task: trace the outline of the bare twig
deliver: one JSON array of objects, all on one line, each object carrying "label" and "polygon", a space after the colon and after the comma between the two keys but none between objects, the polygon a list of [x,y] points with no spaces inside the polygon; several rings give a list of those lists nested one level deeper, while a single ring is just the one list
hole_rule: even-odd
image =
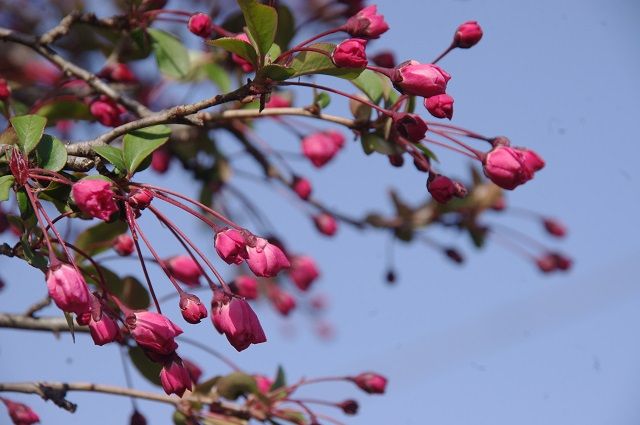
[{"label": "bare twig", "polygon": [[47,295],[46,297],[30,306],[25,312],[24,315],[25,316],[33,318],[36,312],[37,312],[50,305],[51,303],[51,298]]},{"label": "bare twig", "polygon": [[[0,328],[18,329],[57,332],[69,332],[70,330],[65,318],[51,317],[45,317],[35,318],[25,315],[2,313],[0,313]],[[89,332],[89,328],[85,326],[80,326],[76,325],[73,330],[76,332]]]}]

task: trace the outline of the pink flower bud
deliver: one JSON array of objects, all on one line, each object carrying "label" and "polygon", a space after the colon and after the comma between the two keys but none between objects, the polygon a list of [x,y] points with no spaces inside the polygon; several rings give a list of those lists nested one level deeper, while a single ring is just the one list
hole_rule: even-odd
[{"label": "pink flower bud", "polygon": [[189,18],[188,24],[188,28],[190,32],[200,37],[205,38],[209,38],[213,32],[213,28],[211,18],[207,15],[203,13],[196,13]]},{"label": "pink flower bud", "polygon": [[454,46],[461,48],[469,48],[473,46],[479,42],[483,35],[482,29],[481,28],[477,21],[467,21],[458,27],[454,36]]},{"label": "pink flower bud", "polygon": [[5,405],[8,411],[8,413],[14,425],[30,425],[41,422],[38,416],[29,406],[24,404],[16,402],[0,397],[0,399]]},{"label": "pink flower bud", "polygon": [[417,114],[401,112],[394,112],[392,116],[393,124],[397,132],[403,137],[412,142],[419,142],[424,138],[428,128],[426,122]]},{"label": "pink flower bud", "polygon": [[456,263],[461,264],[464,262],[464,258],[461,253],[457,250],[453,248],[446,248],[444,252],[447,257],[451,260]]},{"label": "pink flower bud", "polygon": [[2,78],[0,78],[0,101],[6,101],[11,95],[11,90],[6,80]]},{"label": "pink flower bud", "polygon": [[153,191],[143,188],[137,188],[132,191],[129,195],[129,204],[135,208],[142,210],[146,209],[151,203],[154,197]]},{"label": "pink flower bud", "polygon": [[115,102],[111,99],[103,96],[99,99],[94,101],[90,104],[90,112],[96,119],[99,122],[105,126],[114,127],[121,125],[123,121],[121,117],[126,111],[123,107]]},{"label": "pink flower bud", "polygon": [[[233,53],[231,56],[232,61],[237,65],[240,66],[243,72],[249,73],[255,70],[253,64],[237,54]],[[247,35],[243,32],[244,33],[237,34],[234,38],[242,41],[248,43],[246,44],[251,44]]]},{"label": "pink flower bud", "polygon": [[315,262],[310,256],[294,256],[291,262],[291,266],[289,273],[290,278],[301,291],[307,291],[312,283],[319,277],[319,272]]},{"label": "pink flower bud", "polygon": [[173,277],[183,283],[189,286],[199,286],[200,282],[199,280],[203,273],[203,272],[199,264],[189,255],[180,255],[171,258],[164,263]]},{"label": "pink flower bud", "polygon": [[264,277],[273,277],[277,275],[279,271],[289,267],[290,263],[283,251],[277,246],[262,238],[256,238],[255,245],[251,247],[247,245],[247,255],[248,253],[247,263],[252,272],[257,276]]},{"label": "pink flower bud", "polygon": [[235,294],[246,299],[252,300],[258,298],[258,284],[257,280],[252,277],[245,275],[238,275],[231,284],[231,287]]},{"label": "pink flower bud", "polygon": [[461,183],[454,181],[443,175],[436,175],[430,174],[427,184],[427,188],[433,199],[442,204],[445,204],[455,197],[462,198],[467,195],[467,190]]},{"label": "pink flower bud", "polygon": [[421,96],[426,98],[442,94],[446,92],[447,82],[451,79],[450,75],[438,66],[431,64],[422,64],[414,60],[410,60],[399,65],[396,69],[396,74],[393,78],[393,82],[397,89],[403,93],[409,95]]},{"label": "pink flower bud", "polygon": [[447,118],[450,120],[452,119],[453,111],[453,107],[454,99],[450,96],[446,94],[439,94],[441,95],[432,96],[424,99],[424,105],[431,115],[437,118]]},{"label": "pink flower bud", "polygon": [[88,326],[92,319],[92,315],[90,310],[87,311],[76,315],[76,323],[81,326]]},{"label": "pink flower bud", "polygon": [[331,55],[332,61],[337,67],[356,68],[363,68],[367,66],[368,62],[366,52],[366,40],[358,38],[353,38],[341,42],[341,43],[336,46]]},{"label": "pink flower bud", "polygon": [[81,273],[69,264],[62,263],[52,266],[47,272],[46,281],[49,294],[59,308],[66,312],[72,312],[80,315],[90,310],[91,304],[90,295],[84,278]]},{"label": "pink flower bud", "polygon": [[558,270],[562,271],[566,271],[570,269],[572,265],[572,260],[568,257],[560,253],[556,252],[548,252],[543,254],[543,255],[536,259],[536,264],[541,271],[545,273],[549,273]]},{"label": "pink flower bud", "polygon": [[358,411],[359,406],[356,400],[348,399],[338,404],[338,408],[339,406],[345,414],[350,415],[356,415]]},{"label": "pink flower bud", "polygon": [[168,365],[164,365],[160,373],[160,378],[163,389],[167,395],[175,394],[181,398],[186,391],[192,389],[193,384],[188,371],[184,366],[181,359],[171,361]]},{"label": "pink flower bud", "polygon": [[230,228],[219,232],[216,235],[214,244],[216,251],[222,260],[229,264],[240,264],[243,260],[247,258],[247,253],[245,237],[239,230]]},{"label": "pink flower bud", "polygon": [[95,322],[92,318],[89,324],[89,328],[91,336],[95,344],[101,346],[117,340],[119,336],[119,327],[116,321],[103,312],[99,320]]},{"label": "pink flower bud", "polygon": [[308,179],[300,177],[295,177],[292,183],[291,187],[300,198],[306,201],[310,196],[312,192],[312,188],[311,184]]},{"label": "pink flower bud", "polygon": [[288,316],[288,315],[296,306],[296,301],[294,297],[289,293],[283,290],[277,285],[273,284],[268,286],[267,295],[269,299],[278,312],[284,316]]},{"label": "pink flower bud", "polygon": [[117,63],[113,64],[108,64],[102,69],[98,75],[101,77],[114,82],[127,83],[133,83],[137,82],[137,78],[130,68],[124,63]]},{"label": "pink flower bud", "polygon": [[548,255],[543,255],[535,260],[536,264],[540,271],[544,273],[549,273],[555,271],[556,267],[556,262],[554,258],[552,256]]},{"label": "pink flower bud", "polygon": [[157,354],[164,355],[168,355],[174,353],[178,346],[174,339],[177,336],[183,333],[182,329],[180,328],[167,318],[161,314],[147,311],[135,312],[132,317],[127,318],[127,324],[130,330],[131,335],[138,344],[143,348]]},{"label": "pink flower bud", "polygon": [[196,364],[195,363],[191,361],[186,359],[182,359],[183,364],[188,371],[191,378],[191,379],[195,385],[197,385],[203,373],[202,369]]},{"label": "pink flower bud", "polygon": [[287,98],[276,93],[272,93],[269,100],[264,107],[269,108],[279,108],[290,107],[292,103],[291,103],[290,99]]},{"label": "pink flower bud", "polygon": [[130,418],[130,425],[147,425],[147,421],[144,415],[142,415],[139,411],[135,410],[134,410]]},{"label": "pink flower bud", "polygon": [[491,150],[485,157],[483,163],[483,170],[485,175],[494,183],[502,188],[511,190],[520,185],[532,179],[535,172],[544,166],[544,163],[540,157],[532,151],[509,147],[509,146],[498,145]]},{"label": "pink flower bud", "polygon": [[124,234],[117,236],[113,243],[113,248],[119,256],[128,256],[132,254],[135,248],[133,239],[127,234]]},{"label": "pink flower bud", "polygon": [[169,151],[161,148],[153,152],[152,157],[151,168],[158,173],[163,174],[168,171],[171,159],[171,155]]},{"label": "pink flower bud", "polygon": [[199,323],[202,319],[207,317],[208,313],[206,307],[203,305],[198,297],[192,294],[183,293],[180,298],[179,307],[181,311],[183,318],[189,323],[194,324]]},{"label": "pink flower bud", "polygon": [[273,380],[263,375],[253,375],[253,377],[256,382],[258,389],[261,393],[266,394],[270,391],[270,389],[273,384]]},{"label": "pink flower bud", "polygon": [[404,164],[404,157],[400,154],[396,154],[392,155],[388,155],[388,159],[390,164],[391,165],[398,168],[403,166]]},{"label": "pink flower bud", "polygon": [[567,231],[565,226],[561,223],[553,219],[549,218],[543,218],[543,224],[545,229],[550,235],[561,238],[565,236]]},{"label": "pink flower bud", "polygon": [[386,68],[395,68],[396,64],[396,60],[393,52],[389,51],[382,51],[372,57],[371,59],[375,65]]},{"label": "pink flower bud", "polygon": [[302,152],[312,163],[316,167],[321,167],[330,161],[339,151],[343,147],[344,139],[340,140],[338,136],[342,134],[335,132],[319,132],[306,136],[302,141]]},{"label": "pink flower bud", "polygon": [[366,392],[370,394],[383,394],[385,391],[387,380],[386,378],[378,374],[371,372],[365,372],[349,379],[352,381],[361,389]]},{"label": "pink flower bud", "polygon": [[313,217],[314,224],[319,232],[324,235],[329,236],[333,236],[337,231],[338,226],[337,222],[333,216],[325,212],[322,212]]},{"label": "pink flower bud", "polygon": [[568,271],[572,266],[572,259],[562,254],[556,252],[552,253],[552,254],[555,260],[557,268],[562,271]]},{"label": "pink flower bud", "polygon": [[361,10],[355,15],[348,19],[346,23],[342,27],[344,31],[348,33],[353,37],[359,37],[371,39],[379,38],[380,35],[387,31],[389,27],[385,21],[383,15],[377,13],[377,6],[373,5],[370,5]]},{"label": "pink flower bud", "polygon": [[107,221],[111,218],[112,215],[118,211],[118,207],[113,197],[112,187],[110,182],[100,179],[94,179],[86,178],[73,184],[72,189],[73,198],[79,209],[87,215]]},{"label": "pink flower bud", "polygon": [[251,308],[247,301],[237,298],[217,300],[214,298],[212,309],[212,320],[217,330],[225,335],[230,343],[237,351],[241,351],[247,348],[252,344],[256,344],[266,342],[266,337],[258,319],[255,313]]}]

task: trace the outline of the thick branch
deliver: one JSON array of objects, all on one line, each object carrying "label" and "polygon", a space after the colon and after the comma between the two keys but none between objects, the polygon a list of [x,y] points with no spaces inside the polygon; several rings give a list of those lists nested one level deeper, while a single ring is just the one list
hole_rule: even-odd
[{"label": "thick branch", "polygon": [[[0,328],[32,330],[55,332],[69,332],[70,330],[65,318],[51,317],[47,317],[35,318],[23,315],[16,314],[0,313]],[[89,327],[76,325],[73,330],[76,332],[89,332]]]}]

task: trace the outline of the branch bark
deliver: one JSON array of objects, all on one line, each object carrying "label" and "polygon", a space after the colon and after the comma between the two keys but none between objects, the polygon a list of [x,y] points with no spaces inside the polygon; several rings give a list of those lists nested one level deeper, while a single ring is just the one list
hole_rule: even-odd
[{"label": "branch bark", "polygon": [[[0,313],[0,328],[46,331],[58,333],[59,332],[70,332],[69,326],[64,318],[52,317],[44,317],[36,318],[18,314]],[[80,326],[78,325],[74,327],[74,332],[89,332],[89,328],[85,326]]]}]

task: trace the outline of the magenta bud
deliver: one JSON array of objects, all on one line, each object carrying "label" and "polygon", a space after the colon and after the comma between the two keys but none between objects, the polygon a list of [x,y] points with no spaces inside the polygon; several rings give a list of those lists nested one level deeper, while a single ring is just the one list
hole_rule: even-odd
[{"label": "magenta bud", "polygon": [[213,32],[213,28],[211,18],[207,15],[203,13],[197,13],[192,15],[189,19],[188,24],[188,28],[190,32],[200,37],[205,38],[209,38]]},{"label": "magenta bud", "polygon": [[163,367],[160,373],[160,378],[163,389],[167,395],[174,394],[182,397],[186,390],[192,390],[193,383],[188,371],[184,366],[182,361],[178,358],[163,366]]},{"label": "magenta bud", "polygon": [[356,415],[358,411],[359,405],[356,401],[352,399],[348,399],[338,404],[338,408],[339,406],[345,414],[350,415]]},{"label": "magenta bud", "polygon": [[222,260],[229,264],[239,264],[247,258],[247,253],[245,237],[240,230],[228,228],[217,233],[216,235],[214,244],[216,251]]},{"label": "magenta bud", "polygon": [[248,246],[246,250],[248,255],[247,264],[252,272],[257,276],[264,277],[275,277],[281,270],[289,267],[290,263],[282,249],[262,238],[256,238],[254,246]]},{"label": "magenta bud", "polygon": [[424,99],[424,105],[431,115],[437,118],[447,118],[450,120],[452,119],[453,111],[453,107],[454,99],[450,96],[446,94],[439,94],[441,95],[432,96]]},{"label": "magenta bud", "polygon": [[88,326],[92,319],[92,315],[91,311],[87,311],[80,314],[77,314],[75,320],[76,318],[76,323],[81,326]]},{"label": "magenta bud", "polygon": [[352,38],[341,42],[337,45],[331,54],[332,60],[336,67],[355,68],[363,68],[367,66],[368,62],[366,52],[366,48],[367,40],[356,38]]},{"label": "magenta bud", "polygon": [[395,68],[396,64],[396,60],[393,52],[389,51],[382,51],[372,57],[371,59],[375,65],[386,68]]},{"label": "magenta bud", "polygon": [[169,355],[175,352],[178,346],[174,339],[184,331],[167,318],[161,314],[147,311],[134,312],[132,317],[127,318],[127,322],[131,335],[138,344],[143,348],[157,354],[164,355]]},{"label": "magenta bud", "polygon": [[65,263],[61,263],[51,267],[48,271],[46,277],[46,281],[49,294],[59,308],[66,312],[72,312],[81,315],[89,311],[91,307],[90,295],[83,275],[71,265]]},{"label": "magenta bud", "polygon": [[483,170],[486,176],[495,184],[505,189],[511,190],[520,185],[525,183],[533,178],[535,172],[539,170],[544,166],[544,162],[535,152],[520,148],[513,148],[509,146],[499,145],[491,150],[485,157],[483,161]]},{"label": "magenta bud", "polygon": [[202,369],[196,364],[195,363],[191,361],[186,359],[182,359],[183,364],[189,373],[190,376],[192,381],[195,385],[197,385],[203,373]]},{"label": "magenta bud", "polygon": [[115,238],[113,242],[113,248],[116,253],[121,256],[128,256],[132,254],[135,248],[134,242],[130,235],[122,234]]},{"label": "magenta bud", "polygon": [[389,164],[395,167],[402,167],[404,163],[404,159],[402,155],[403,154],[397,154],[393,155],[388,155]]},{"label": "magenta bud", "polygon": [[170,274],[176,279],[189,286],[200,286],[200,278],[203,274],[203,271],[199,264],[189,255],[179,255],[166,260],[165,264]]},{"label": "magenta bud", "polygon": [[535,260],[536,264],[540,271],[544,273],[548,273],[553,272],[556,268],[556,261],[552,256],[545,254]]},{"label": "magenta bud", "polygon": [[392,285],[396,283],[397,277],[396,273],[394,269],[391,268],[387,270],[385,274],[385,279],[388,284]]},{"label": "magenta bud", "polygon": [[428,128],[426,122],[417,114],[401,112],[394,112],[392,118],[394,127],[399,134],[408,140],[415,143],[420,141],[424,138]]},{"label": "magenta bud", "polygon": [[256,382],[258,389],[261,393],[266,394],[270,391],[270,389],[273,384],[273,380],[266,376],[257,374],[258,375],[253,375],[253,377]]},{"label": "magenta bud", "polygon": [[377,7],[374,5],[370,5],[361,10],[356,14],[348,19],[346,23],[343,25],[342,29],[353,37],[359,37],[371,39],[379,38],[380,35],[387,31],[389,27],[385,21],[383,15],[377,13]]},{"label": "magenta bud", "polygon": [[316,167],[320,168],[334,158],[334,157],[340,150],[343,147],[344,139],[340,133],[332,131],[325,131],[311,134],[303,138],[302,143],[302,152],[312,163]]},{"label": "magenta bud", "polygon": [[313,217],[314,223],[318,231],[322,234],[326,236],[333,236],[337,232],[338,226],[336,219],[330,214],[325,212],[321,212]]},{"label": "magenta bud", "polygon": [[113,197],[114,195],[110,182],[100,179],[94,179],[86,178],[73,184],[72,189],[72,195],[75,202],[79,209],[84,213],[92,217],[98,218],[107,221],[119,210]]},{"label": "magenta bud", "polygon": [[277,285],[270,285],[267,290],[267,295],[269,299],[278,312],[284,316],[288,316],[291,311],[295,308],[297,304],[295,298],[289,293],[283,290]]},{"label": "magenta bud", "polygon": [[137,78],[130,68],[124,63],[115,63],[113,64],[108,64],[99,72],[98,76],[114,82],[125,83],[133,83],[137,82]]},{"label": "magenta bud", "polygon": [[427,181],[427,188],[433,199],[439,203],[445,204],[455,197],[462,198],[466,196],[467,192],[466,188],[460,183],[442,175],[431,173]]},{"label": "magenta bud", "polygon": [[556,220],[549,218],[543,218],[543,224],[545,229],[550,235],[561,238],[565,236],[567,232],[565,226],[561,223]]},{"label": "magenta bud", "polygon": [[320,273],[314,260],[308,256],[293,256],[291,263],[291,267],[289,270],[289,276],[296,286],[302,291],[307,291],[312,283],[318,278]]},{"label": "magenta bud", "polygon": [[451,260],[456,263],[461,264],[464,262],[464,258],[461,253],[457,250],[453,248],[446,248],[444,251],[445,255]]},{"label": "magenta bud", "polygon": [[252,277],[245,275],[238,275],[230,285],[234,293],[241,297],[251,300],[258,298],[258,284],[257,280]]},{"label": "magenta bud", "polygon": [[143,188],[137,188],[132,191],[129,195],[129,201],[130,205],[137,209],[142,210],[146,209],[151,203],[154,197],[153,191]]},{"label": "magenta bud", "polygon": [[11,90],[6,80],[2,78],[0,78],[0,101],[6,101],[11,95]]},{"label": "magenta bud", "polygon": [[91,320],[89,323],[89,328],[91,336],[95,344],[101,346],[117,340],[120,332],[117,322],[104,312],[102,314],[98,321]]},{"label": "magenta bud", "polygon": [[241,351],[247,348],[252,344],[256,344],[266,342],[266,337],[257,316],[250,306],[247,301],[235,298],[225,300],[224,295],[221,299],[217,300],[215,296],[212,305],[212,320],[214,325],[219,332],[225,334],[229,342],[237,351]]},{"label": "magenta bud", "polygon": [[272,93],[270,96],[269,100],[264,107],[269,108],[280,108],[291,107],[292,104],[290,99],[287,98],[276,93]]},{"label": "magenta bud", "polygon": [[420,96],[427,98],[445,93],[448,81],[451,79],[450,75],[437,65],[429,64],[422,64],[414,60],[410,60],[399,65],[395,70],[395,74],[392,79],[392,81],[398,90],[405,94]]},{"label": "magenta bud", "polygon": [[454,37],[453,46],[461,48],[469,48],[473,46],[479,42],[483,35],[483,31],[477,21],[467,21],[459,26],[456,31]]},{"label": "magenta bud", "polygon": [[152,157],[151,168],[158,173],[163,174],[168,171],[171,159],[171,153],[166,149],[161,148],[153,152]]},{"label": "magenta bud", "polygon": [[0,397],[0,399],[5,405],[8,411],[8,413],[14,425],[30,425],[41,422],[38,416],[29,406],[24,404],[17,402],[12,401],[5,398]]},{"label": "magenta bud", "polygon": [[134,410],[130,418],[130,425],[147,425],[147,421],[144,415],[141,414],[138,410]]},{"label": "magenta bud", "polygon": [[426,156],[422,154],[413,157],[413,163],[415,167],[418,171],[425,172],[429,172],[430,170],[430,159]]},{"label": "magenta bud", "polygon": [[113,127],[120,126],[123,122],[120,116],[126,112],[125,108],[120,105],[111,99],[103,96],[94,101],[90,105],[90,112],[94,118],[104,126]]},{"label": "magenta bud", "polygon": [[383,394],[385,391],[387,383],[387,379],[381,375],[371,372],[366,372],[358,375],[349,379],[356,384],[359,388],[366,392],[370,394]]},{"label": "magenta bud", "polygon": [[207,317],[208,313],[206,307],[203,305],[198,297],[192,294],[182,293],[180,297],[179,305],[183,318],[189,323],[194,324],[199,323],[202,319]]},{"label": "magenta bud", "polygon": [[308,179],[301,177],[294,177],[291,187],[294,191],[301,199],[306,200],[309,198],[312,192],[312,188],[311,184]]}]

